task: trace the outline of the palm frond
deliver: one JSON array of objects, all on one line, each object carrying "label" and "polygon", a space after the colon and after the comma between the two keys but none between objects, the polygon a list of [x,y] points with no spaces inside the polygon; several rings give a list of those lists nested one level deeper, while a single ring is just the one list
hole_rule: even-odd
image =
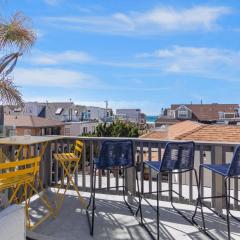
[{"label": "palm frond", "polygon": [[21,54],[17,52],[18,53],[12,53],[2,57],[1,59],[0,57],[0,74],[6,76],[11,73],[15,66],[17,62],[19,56],[21,56]]},{"label": "palm frond", "polygon": [[19,12],[17,12],[17,13],[13,15],[9,22],[4,21],[0,21],[0,48],[5,48],[6,46],[11,47],[17,47],[20,52],[23,52],[29,50],[29,49],[34,43],[36,39],[36,36],[34,32],[28,24],[29,23],[29,19]]},{"label": "palm frond", "polygon": [[12,105],[22,107],[24,106],[24,101],[23,103],[22,95],[17,88],[17,86],[15,85],[10,77],[6,78],[2,77],[0,80],[0,100],[2,105]]}]

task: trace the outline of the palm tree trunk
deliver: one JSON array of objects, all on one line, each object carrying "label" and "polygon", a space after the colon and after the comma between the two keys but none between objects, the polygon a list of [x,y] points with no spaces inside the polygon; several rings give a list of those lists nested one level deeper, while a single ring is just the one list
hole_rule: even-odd
[{"label": "palm tree trunk", "polygon": [[2,105],[0,105],[0,136],[3,136],[4,122],[4,106]]}]

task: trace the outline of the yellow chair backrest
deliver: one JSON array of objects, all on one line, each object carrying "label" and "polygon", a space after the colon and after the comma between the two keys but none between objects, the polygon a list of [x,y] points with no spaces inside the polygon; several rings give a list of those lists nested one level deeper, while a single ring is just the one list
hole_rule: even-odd
[{"label": "yellow chair backrest", "polygon": [[41,158],[40,156],[13,162],[3,163],[0,164],[0,180],[21,176],[28,174],[32,174],[34,177],[39,171],[39,165]]},{"label": "yellow chair backrest", "polygon": [[82,141],[76,140],[75,146],[74,149],[74,154],[78,156],[79,158],[80,160],[81,158],[81,156],[83,148],[84,145]]}]

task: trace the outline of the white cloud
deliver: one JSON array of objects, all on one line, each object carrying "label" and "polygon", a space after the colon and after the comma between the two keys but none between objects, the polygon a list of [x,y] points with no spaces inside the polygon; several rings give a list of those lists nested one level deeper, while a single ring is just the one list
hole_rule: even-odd
[{"label": "white cloud", "polygon": [[170,73],[180,74],[184,73],[191,74],[208,77],[213,78],[217,78],[227,80],[238,80],[240,72],[240,52],[231,50],[211,48],[184,47],[179,46],[174,46],[173,48],[167,49],[161,49],[156,51],[152,53],[146,53],[139,56],[143,59],[148,62],[153,62],[157,61],[162,67],[162,71]]},{"label": "white cloud", "polygon": [[58,87],[75,89],[76,88],[80,88],[96,90],[122,91],[135,91],[158,92],[163,91],[168,89],[168,87],[136,87],[136,84],[129,86],[121,86],[123,85],[118,86],[111,84],[105,82],[100,80],[96,77],[88,74],[77,71],[55,68],[16,68],[14,72],[14,80],[17,86],[52,87]]},{"label": "white cloud", "polygon": [[44,20],[56,27],[72,30],[118,34],[157,34],[168,31],[181,31],[210,30],[218,26],[217,22],[219,18],[230,13],[232,9],[225,7],[195,6],[196,7],[182,9],[169,7],[157,7],[145,12],[137,12],[123,13],[121,12],[106,16],[71,16],[49,17],[45,17]]},{"label": "white cloud", "polygon": [[85,52],[75,51],[67,51],[55,53],[53,52],[46,52],[40,51],[34,50],[36,51],[33,51],[31,56],[27,56],[27,58],[25,60],[33,64],[46,65],[62,65],[68,63],[84,63],[89,62],[93,59],[92,58],[89,54]]},{"label": "white cloud", "polygon": [[60,3],[62,0],[44,0],[45,3],[49,5],[54,6]]},{"label": "white cloud", "polygon": [[95,77],[81,72],[69,70],[52,68],[33,68],[29,69],[25,68],[16,68],[14,72],[14,79],[16,84],[20,86],[33,86],[56,87],[62,87],[67,88],[71,87],[78,88],[92,88],[98,86],[99,82]]}]

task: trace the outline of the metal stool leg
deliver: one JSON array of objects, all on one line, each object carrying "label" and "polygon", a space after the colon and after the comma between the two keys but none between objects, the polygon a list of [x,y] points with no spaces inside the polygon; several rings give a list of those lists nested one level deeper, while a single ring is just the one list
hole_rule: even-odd
[{"label": "metal stool leg", "polygon": [[206,232],[205,221],[203,209],[203,206],[201,198],[201,188],[202,180],[201,182],[202,178],[201,180],[202,173],[202,169],[203,168],[199,167],[199,182],[197,176],[197,172],[194,168],[195,177],[197,186],[198,196],[195,209],[194,213],[192,217],[192,220],[194,224],[198,225],[194,219],[197,213],[198,205],[200,205],[201,215],[202,219],[203,227],[204,232]]},{"label": "metal stool leg", "polygon": [[93,197],[92,212],[92,222],[91,231],[91,235],[93,235],[94,227],[95,210],[96,207],[95,206],[95,199],[96,183],[96,168],[94,172],[93,187]]},{"label": "metal stool leg", "polygon": [[157,239],[159,240],[160,238],[160,231],[159,227],[160,223],[159,225],[160,222],[159,215],[159,190],[158,192],[159,186],[159,172],[157,175]]},{"label": "metal stool leg", "polygon": [[230,226],[229,212],[230,210],[230,203],[228,197],[229,199],[228,192],[228,187],[230,188],[230,186],[228,186],[227,182],[228,181],[228,177],[227,176],[224,180],[225,188],[225,200],[226,206],[227,220],[226,218],[227,222],[228,238],[229,240],[231,239]]},{"label": "metal stool leg", "polygon": [[136,218],[138,214],[139,211],[140,213],[140,223],[142,226],[143,222],[142,210],[141,201],[142,201],[141,194],[143,193],[140,193],[139,181],[138,176],[137,167],[136,170],[136,175],[137,187],[138,195],[139,205],[137,210],[135,214]]},{"label": "metal stool leg", "polygon": [[[95,205],[95,199],[96,183],[96,171],[98,170],[94,169],[93,172],[93,179],[91,188],[91,192],[89,202],[86,208],[86,211],[89,225],[90,231],[90,235],[93,236],[94,228],[94,224],[95,210],[96,206]],[[92,212],[91,221],[90,219],[89,210],[91,206],[92,205]]]}]

